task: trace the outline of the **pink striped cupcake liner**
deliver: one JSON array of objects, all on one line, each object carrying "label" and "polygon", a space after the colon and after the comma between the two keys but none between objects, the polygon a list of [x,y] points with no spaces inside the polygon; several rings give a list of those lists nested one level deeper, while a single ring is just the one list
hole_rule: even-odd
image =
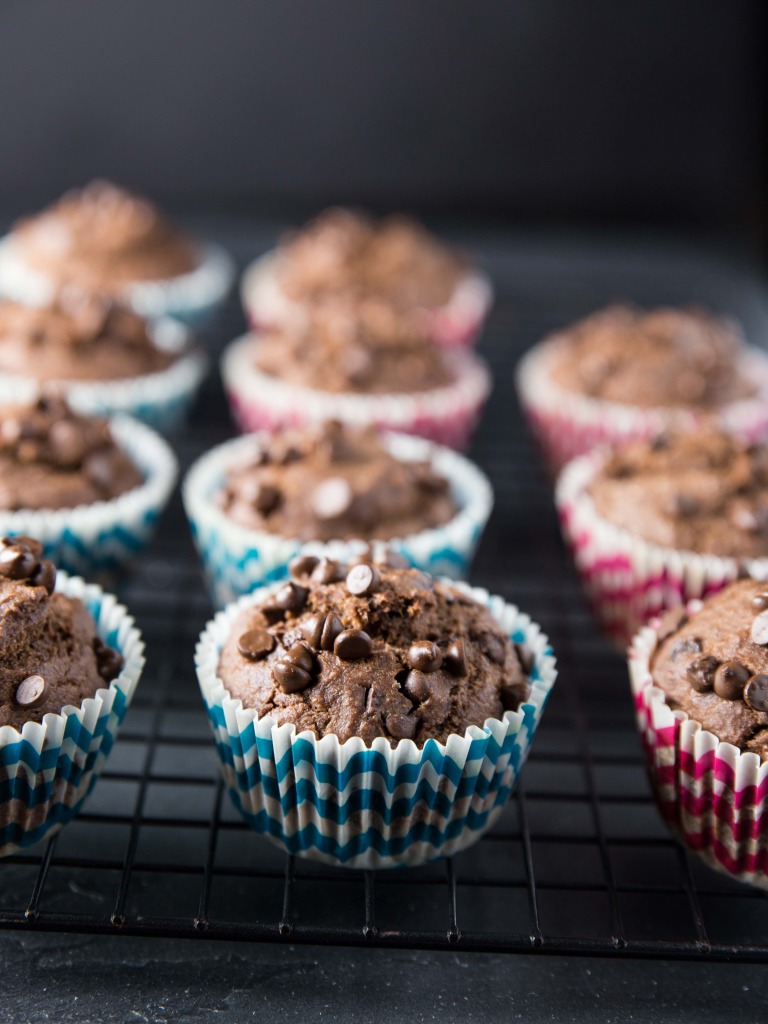
[{"label": "pink striped cupcake liner", "polygon": [[234,418],[243,432],[272,431],[332,419],[359,426],[368,426],[419,436],[457,450],[463,450],[467,447],[491,389],[491,376],[487,365],[472,352],[454,351],[446,355],[454,370],[454,381],[445,386],[411,394],[376,395],[325,392],[291,384],[260,372],[253,364],[253,347],[259,337],[250,333],[231,343],[222,356],[221,373]]},{"label": "pink striped cupcake liner", "polygon": [[[756,753],[742,752],[734,745],[721,741],[682,711],[673,709],[667,704],[664,692],[654,685],[650,664],[658,639],[656,618],[637,634],[627,655],[636,716],[655,799],[664,821],[685,846],[712,867],[753,885],[768,889],[768,763],[763,763]],[[694,601],[688,604],[689,612],[699,610],[702,602]]]},{"label": "pink striped cupcake liner", "polygon": [[616,445],[629,440],[652,436],[664,430],[692,430],[705,421],[715,423],[750,440],[757,440],[768,435],[768,356],[758,349],[749,349],[742,356],[745,376],[757,384],[759,390],[755,396],[730,403],[716,410],[701,411],[671,408],[645,408],[606,401],[566,390],[553,381],[550,370],[565,340],[556,337],[538,344],[523,357],[517,369],[516,384],[522,408],[550,469],[555,474],[570,460],[604,444]]},{"label": "pink striped cupcake liner", "polygon": [[[467,347],[475,343],[491,307],[493,299],[493,288],[488,276],[474,268],[462,276],[448,302],[440,307],[424,310],[424,325],[435,342],[448,348]],[[251,327],[256,331],[270,330],[301,320],[301,305],[287,297],[282,291],[276,279],[274,253],[268,253],[250,264],[243,274],[241,286],[241,300]]]},{"label": "pink striped cupcake liner", "polygon": [[555,498],[563,536],[571,552],[584,589],[598,623],[604,632],[624,648],[640,627],[665,611],[717,592],[746,570],[759,578],[768,578],[768,559],[741,560],[667,548],[648,542],[598,515],[588,491],[589,484],[606,458],[605,450],[598,450],[572,460],[561,473],[556,485]]}]

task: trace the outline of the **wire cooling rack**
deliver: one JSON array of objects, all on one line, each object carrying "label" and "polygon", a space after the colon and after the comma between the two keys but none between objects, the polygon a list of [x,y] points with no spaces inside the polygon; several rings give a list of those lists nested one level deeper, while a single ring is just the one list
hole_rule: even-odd
[{"label": "wire cooling rack", "polygon": [[[473,580],[516,602],[545,627],[557,654],[561,674],[517,792],[488,836],[456,858],[417,869],[372,873],[337,870],[288,857],[244,826],[223,791],[193,668],[193,647],[210,610],[178,497],[168,511],[156,541],[120,594],[138,620],[148,645],[148,667],[102,778],[78,819],[42,848],[0,861],[0,928],[252,941],[696,959],[768,961],[768,918],[765,895],[711,871],[683,852],[666,831],[652,803],[635,729],[624,662],[597,637],[559,539],[550,490],[511,396],[512,371],[518,355],[542,333],[616,297],[629,296],[642,303],[703,300],[742,315],[753,332],[765,328],[765,295],[743,276],[667,251],[636,251],[475,238],[499,286],[498,302],[482,346],[494,369],[497,386],[472,452],[493,479],[498,502],[476,564]],[[174,440],[184,463],[232,432],[217,376],[214,371],[185,432]],[[244,326],[234,297],[205,338],[213,355]],[[242,258],[258,249],[258,240],[241,232],[229,241]]]}]

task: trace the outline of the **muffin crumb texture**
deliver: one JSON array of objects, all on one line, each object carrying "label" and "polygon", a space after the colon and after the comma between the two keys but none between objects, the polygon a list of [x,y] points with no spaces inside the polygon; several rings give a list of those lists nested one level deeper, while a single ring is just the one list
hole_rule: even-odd
[{"label": "muffin crumb texture", "polygon": [[489,718],[501,718],[505,710],[515,710],[530,694],[531,653],[513,644],[486,608],[455,588],[417,571],[400,567],[397,556],[386,553],[380,561],[346,565],[302,555],[292,566],[292,579],[256,605],[241,611],[220,654],[219,675],[230,694],[261,717],[269,715],[279,724],[290,723],[317,736],[335,734],[341,742],[357,736],[367,743],[384,736],[392,745],[405,738],[421,746],[431,737],[442,742]]},{"label": "muffin crumb texture", "polygon": [[147,321],[136,313],[102,295],[90,294],[70,288],[62,290],[52,304],[40,307],[27,306],[11,300],[0,303],[0,372],[31,378],[39,382],[104,381],[122,380],[160,372],[168,368],[174,360],[173,355],[160,349],[153,341]]},{"label": "muffin crumb texture", "polygon": [[551,373],[554,381],[564,389],[602,400],[642,407],[717,408],[729,402],[753,396],[757,389],[744,370],[741,360],[746,348],[741,333],[733,323],[696,309],[687,310],[664,308],[643,312],[627,306],[614,306],[597,313],[558,333],[552,340],[558,344],[553,356]]},{"label": "muffin crumb texture", "polygon": [[295,385],[332,393],[414,393],[450,385],[455,378],[455,371],[446,353],[434,344],[420,316],[400,311],[383,299],[351,295],[324,299],[304,308],[298,320],[258,335],[254,343],[254,364],[260,372]]},{"label": "muffin crumb texture", "polygon": [[35,539],[27,537],[0,538],[0,644],[3,654],[0,664],[0,726],[8,725],[20,730],[27,721],[40,722],[46,713],[58,714],[67,705],[78,706],[118,676],[122,667],[122,656],[98,637],[93,619],[81,601],[55,592],[56,570],[52,563],[42,558],[42,547]]},{"label": "muffin crumb texture", "polygon": [[652,543],[698,553],[738,558],[758,558],[768,555],[768,444],[751,445],[723,432],[704,429],[688,434],[663,434],[653,439],[632,442],[615,450],[598,470],[588,489],[597,514],[606,520]]},{"label": "muffin crumb texture", "polygon": [[768,760],[768,583],[749,579],[736,581],[706,601],[702,609],[688,616],[682,608],[668,612],[661,622],[658,646],[650,665],[655,685],[662,689],[670,707],[683,711],[722,741],[730,743],[744,751],[757,753],[763,761]]},{"label": "muffin crumb texture", "polygon": [[402,216],[392,216],[378,221],[354,211],[337,208],[326,211],[301,230],[285,238],[278,249],[277,275],[281,288],[294,301],[311,302],[324,296],[351,294],[375,296],[400,309],[441,306],[449,300],[463,269],[463,262],[453,251],[441,243],[415,222]]},{"label": "muffin crumb texture", "polygon": [[82,188],[71,190],[42,212],[19,221],[14,227],[12,237],[24,261],[32,268],[47,275],[59,284],[74,283],[90,290],[114,293],[126,285],[138,281],[167,279],[193,270],[199,264],[199,255],[194,245],[148,200],[106,181],[96,180]]},{"label": "muffin crumb texture", "polygon": [[401,537],[446,523],[457,513],[448,482],[423,461],[403,461],[392,455],[372,429],[354,428],[332,422],[287,432],[260,441],[253,453],[231,468],[217,500],[223,512],[242,526],[305,541],[359,538],[365,540]]},{"label": "muffin crumb texture", "polygon": [[142,476],[138,469],[114,441],[107,420],[81,416],[72,411],[63,399],[53,394],[45,394],[32,406],[8,406],[0,408],[0,509],[15,511],[22,509],[65,509],[113,499],[141,485]]}]

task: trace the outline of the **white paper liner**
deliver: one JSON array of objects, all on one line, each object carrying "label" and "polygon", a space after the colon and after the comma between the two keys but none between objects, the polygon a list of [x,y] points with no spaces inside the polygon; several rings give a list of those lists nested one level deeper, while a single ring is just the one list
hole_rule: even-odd
[{"label": "white paper liner", "polygon": [[[213,501],[223,486],[229,467],[237,464],[258,446],[260,435],[251,435],[227,442],[203,455],[191,468],[184,481],[182,492],[185,507],[206,572],[214,602],[219,607],[259,585],[287,575],[289,561],[301,550],[330,557],[341,562],[349,561],[367,546],[363,540],[305,544],[301,541],[246,528],[232,521]],[[489,481],[473,463],[449,449],[406,435],[388,434],[383,437],[387,449],[402,461],[429,461],[437,473],[449,481],[458,512],[447,524],[387,541],[387,546],[404,554],[413,565],[433,574],[460,578],[466,574],[493,505],[493,492]],[[385,545],[376,541],[374,548],[379,549]]]},{"label": "white paper liner", "polygon": [[637,630],[653,616],[716,592],[738,576],[742,568],[758,578],[768,578],[768,559],[737,559],[662,547],[647,541],[604,519],[597,512],[588,491],[589,484],[606,460],[606,449],[599,449],[571,461],[561,473],[554,491],[564,539],[570,548],[585,590],[600,626],[624,648]]},{"label": "white paper liner", "polygon": [[31,509],[14,511],[0,510],[0,535],[25,535],[35,537],[44,545],[44,556],[68,571],[92,577],[113,573],[132,561],[149,540],[166,505],[177,479],[178,465],[175,455],[167,443],[146,425],[127,417],[117,417],[110,424],[114,440],[145,477],[142,484],[113,499],[67,509]]},{"label": "white paper liner", "polygon": [[559,336],[535,345],[519,363],[516,376],[518,394],[526,416],[551,469],[556,472],[569,460],[604,444],[618,444],[628,440],[652,436],[664,430],[692,430],[706,422],[713,423],[753,441],[768,436],[768,355],[751,346],[740,356],[745,378],[758,384],[758,393],[753,397],[732,402],[718,409],[702,411],[661,407],[650,409],[597,399],[564,389],[553,381],[550,368],[557,359],[559,349],[567,342]]},{"label": "white paper liner", "polygon": [[[682,711],[668,706],[663,690],[654,685],[650,662],[658,642],[657,619],[637,634],[629,651],[629,671],[637,722],[646,756],[651,783],[662,818],[682,843],[710,866],[753,885],[768,889],[768,763],[763,763],[757,754],[741,751],[734,745],[721,741]],[[692,613],[701,608],[701,602],[689,602],[688,611]]]},{"label": "white paper liner", "polygon": [[144,645],[139,631],[124,607],[97,586],[59,571],[56,590],[82,600],[94,618],[99,637],[122,653],[125,662],[119,676],[78,707],[65,706],[59,714],[47,713],[41,723],[27,722],[20,731],[8,725],[0,727],[0,856],[6,856],[49,837],[74,816],[92,788],[116,739],[120,725],[137,686],[144,664]]},{"label": "white paper liner", "polygon": [[[52,381],[49,385],[64,394],[72,408],[86,416],[129,415],[163,432],[172,430],[182,421],[206,374],[209,361],[204,352],[190,343],[190,335],[184,326],[174,320],[167,319],[153,322],[151,332],[157,346],[171,353],[183,353],[165,370],[132,378],[110,381]],[[41,384],[33,378],[0,372],[0,405],[33,402],[39,393]]]},{"label": "white paper liner", "polygon": [[[169,316],[194,324],[202,323],[216,306],[226,298],[235,276],[234,262],[224,249],[215,244],[205,244],[199,247],[200,261],[192,271],[167,279],[132,282],[126,286],[120,297],[137,312],[151,319]],[[28,266],[21,256],[11,233],[0,240],[0,294],[28,305],[44,305],[52,301],[56,294],[57,284],[46,275]]]},{"label": "white paper liner", "polygon": [[297,386],[260,372],[254,365],[253,354],[259,335],[249,334],[237,339],[225,349],[221,362],[221,373],[235,418],[244,431],[272,430],[330,419],[361,426],[371,425],[383,430],[392,430],[424,437],[456,449],[465,449],[491,388],[489,368],[474,353],[459,351],[448,352],[446,357],[455,374],[455,381],[445,386],[411,394],[338,394]]},{"label": "white paper liner", "polygon": [[[462,276],[448,302],[441,307],[424,310],[424,325],[437,343],[449,347],[469,346],[475,342],[493,303],[493,288],[489,277],[478,269],[473,269]],[[287,297],[280,287],[275,270],[279,258],[274,250],[251,262],[243,272],[240,291],[242,304],[254,330],[268,330],[280,327],[301,327],[304,321],[302,304]]]},{"label": "white paper liner", "polygon": [[526,644],[535,656],[530,699],[515,712],[505,712],[502,719],[487,719],[482,728],[473,726],[442,743],[429,739],[421,751],[412,740],[402,740],[393,748],[381,737],[368,746],[356,737],[343,742],[331,734],[318,740],[310,731],[297,734],[294,725],[279,726],[269,717],[260,718],[229,695],[217,674],[220,651],[237,615],[266,591],[243,598],[215,617],[203,631],[195,653],[198,678],[212,725],[226,783],[236,807],[251,826],[291,853],[327,863],[369,869],[421,864],[441,856],[450,856],[475,842],[494,823],[520,773],[557,673],[547,638],[529,617],[486,591],[461,584],[453,584],[487,607],[515,642]]}]

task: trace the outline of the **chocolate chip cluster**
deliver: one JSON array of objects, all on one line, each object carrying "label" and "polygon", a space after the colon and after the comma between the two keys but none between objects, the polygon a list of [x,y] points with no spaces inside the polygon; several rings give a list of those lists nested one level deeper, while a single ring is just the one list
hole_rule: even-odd
[{"label": "chocolate chip cluster", "polygon": [[25,583],[31,586],[40,586],[45,588],[49,595],[54,592],[56,580],[56,568],[52,562],[42,559],[43,548],[39,541],[27,536],[5,536],[0,539],[0,577]]},{"label": "chocolate chip cluster", "polygon": [[[467,644],[477,645],[476,658],[485,655],[494,666],[508,665],[508,645],[482,627],[465,637],[429,635],[412,639],[400,631],[393,647],[391,639],[378,648],[374,637],[387,636],[376,608],[388,608],[383,617],[409,615],[405,604],[401,613],[390,605],[391,596],[387,590],[382,603],[377,598],[389,570],[408,568],[403,558],[384,549],[375,560],[370,549],[355,563],[344,565],[327,558],[300,556],[290,564],[291,578],[257,607],[266,625],[251,625],[236,639],[237,656],[247,662],[268,662],[268,670],[276,692],[287,694],[301,693],[327,677],[320,673],[341,671],[339,663],[364,661],[376,653],[376,665],[351,678],[363,687],[365,713],[369,720],[378,719],[392,739],[415,739],[421,723],[419,708],[428,701],[429,715],[440,722],[447,721],[455,705],[456,685],[470,674],[470,656]],[[532,666],[527,650],[518,649],[518,672],[509,672],[509,680],[498,695],[505,709],[517,708],[529,689],[526,677]],[[324,601],[307,606],[318,585],[324,585],[343,584],[331,609]],[[418,600],[418,594],[434,590],[430,578],[411,570],[418,583],[409,600]],[[459,595],[447,594],[447,603],[464,600]],[[390,684],[400,696],[395,702],[391,697]],[[364,611],[368,601],[371,615]]]},{"label": "chocolate chip cluster", "polygon": [[[756,712],[768,712],[768,675],[763,673],[753,673],[747,665],[737,660],[720,661],[711,654],[703,653],[703,641],[698,636],[685,636],[675,643],[670,652],[673,659],[686,655],[696,655],[687,667],[687,679],[692,689],[698,693],[712,692],[724,700],[743,700],[746,705]],[[752,606],[758,613],[753,620],[750,629],[750,639],[755,643],[762,646],[768,645],[768,593],[758,595],[752,599]],[[688,620],[685,614],[681,609],[667,618],[661,639],[669,635]]]},{"label": "chocolate chip cluster", "polygon": [[32,463],[45,464],[57,469],[66,470],[82,469],[90,481],[99,489],[107,492],[112,482],[113,470],[111,455],[114,446],[107,421],[79,416],[70,410],[64,399],[52,393],[45,393],[32,406],[7,409],[0,416],[0,452],[22,464]]},{"label": "chocolate chip cluster", "polygon": [[[372,639],[363,629],[347,629],[335,613],[311,616],[299,628],[304,639],[295,643],[273,663],[272,674],[275,682],[283,692],[292,693],[306,689],[312,682],[316,655],[319,651],[333,652],[340,660],[351,661],[369,657],[372,651]],[[260,607],[261,613],[271,626],[290,616],[297,617],[304,609],[310,589],[293,580],[324,584],[345,581],[348,592],[356,596],[373,593],[380,586],[381,576],[375,564],[363,562],[347,567],[327,558],[300,556],[291,563],[290,570],[294,579],[283,585]],[[238,649],[243,657],[252,661],[262,660],[272,653],[277,644],[276,638],[267,630],[255,629],[247,632],[239,638]]]}]

